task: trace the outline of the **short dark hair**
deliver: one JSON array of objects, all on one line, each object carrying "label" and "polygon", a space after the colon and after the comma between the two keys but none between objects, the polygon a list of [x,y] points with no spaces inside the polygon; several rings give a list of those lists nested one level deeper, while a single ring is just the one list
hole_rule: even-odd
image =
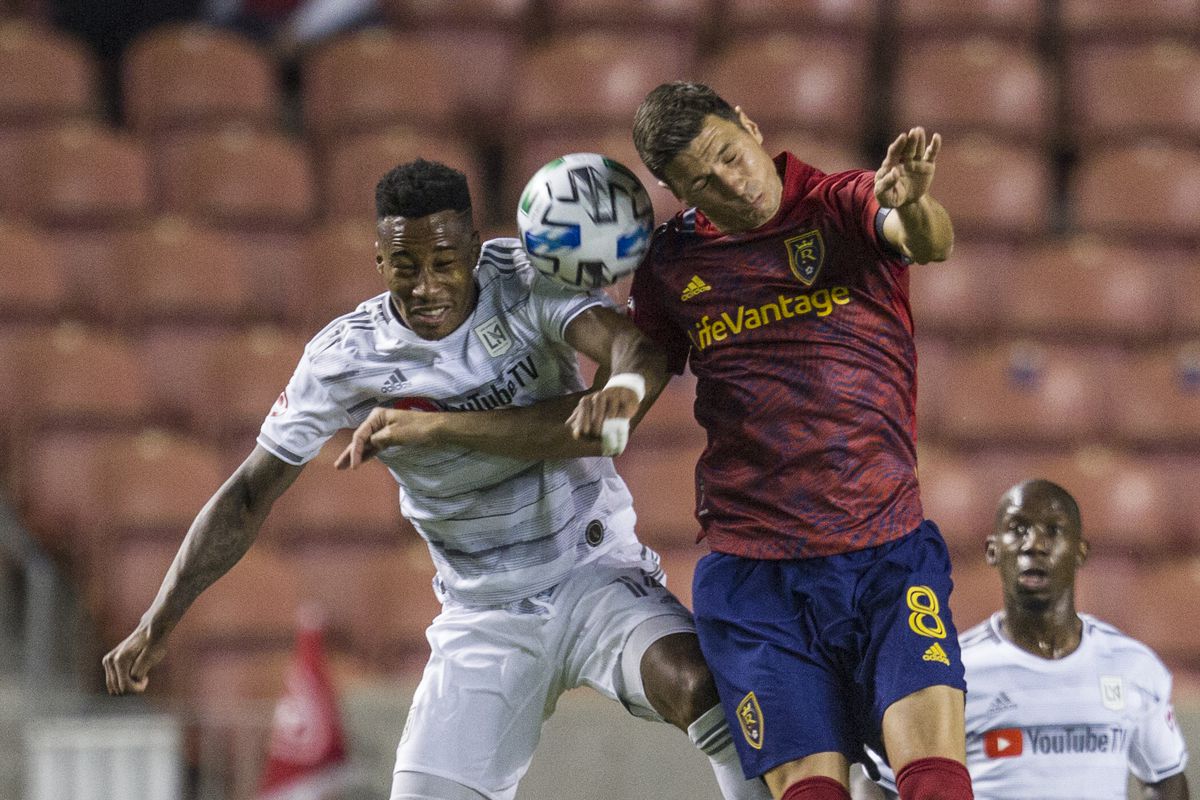
[{"label": "short dark hair", "polygon": [[377,218],[402,217],[409,219],[423,217],[443,210],[464,211],[472,208],[467,180],[461,172],[438,162],[418,159],[395,167],[381,177],[376,186],[375,199]]},{"label": "short dark hair", "polygon": [[738,116],[731,105],[705,84],[678,81],[659,85],[649,93],[636,111],[633,126],[633,139],[640,158],[652,174],[663,180],[665,167],[699,135],[706,116],[711,114],[738,123]]}]

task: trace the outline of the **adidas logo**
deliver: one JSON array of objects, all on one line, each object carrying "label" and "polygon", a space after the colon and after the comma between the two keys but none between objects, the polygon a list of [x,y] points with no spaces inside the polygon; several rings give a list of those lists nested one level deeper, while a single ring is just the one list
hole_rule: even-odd
[{"label": "adidas logo", "polygon": [[694,275],[682,292],[681,297],[681,301],[687,301],[692,299],[704,292],[710,291],[713,288],[697,275]]},{"label": "adidas logo", "polygon": [[401,388],[407,381],[405,374],[400,369],[396,369],[384,383],[381,388],[381,392],[386,395],[392,394]]},{"label": "adidas logo", "polygon": [[948,666],[950,663],[947,655],[941,645],[935,642],[923,653],[923,661],[936,661]]},{"label": "adidas logo", "polygon": [[1004,711],[1016,708],[1016,704],[1004,692],[1000,692],[993,700],[985,712],[985,715],[989,716],[997,714]]}]

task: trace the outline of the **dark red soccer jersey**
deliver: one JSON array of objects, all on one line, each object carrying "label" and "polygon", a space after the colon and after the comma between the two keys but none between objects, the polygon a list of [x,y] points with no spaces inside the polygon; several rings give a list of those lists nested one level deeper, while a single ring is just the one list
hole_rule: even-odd
[{"label": "dark red soccer jersey", "polygon": [[697,468],[697,516],[712,550],[748,557],[770,559],[819,557],[879,545],[908,533],[922,522],[915,457],[916,360],[906,264],[882,240],[880,208],[873,194],[873,172],[853,171],[827,175],[786,153],[775,159],[785,183],[780,210],[770,222],[748,233],[723,235],[698,211],[686,210],[656,231],[647,260],[637,269],[630,298],[636,324],[667,349],[672,370],[680,373],[688,361],[698,380],[695,415],[709,439]]}]

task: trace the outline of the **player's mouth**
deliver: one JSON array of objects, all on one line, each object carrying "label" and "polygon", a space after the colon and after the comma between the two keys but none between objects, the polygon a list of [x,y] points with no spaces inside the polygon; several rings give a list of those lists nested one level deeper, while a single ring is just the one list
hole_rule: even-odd
[{"label": "player's mouth", "polygon": [[435,306],[415,307],[409,310],[409,315],[411,322],[418,324],[429,326],[438,326],[448,315],[451,308],[447,305]]},{"label": "player's mouth", "polygon": [[1035,568],[1029,568],[1019,572],[1017,578],[1018,585],[1027,590],[1041,590],[1047,588],[1050,580],[1048,571],[1043,569]]}]

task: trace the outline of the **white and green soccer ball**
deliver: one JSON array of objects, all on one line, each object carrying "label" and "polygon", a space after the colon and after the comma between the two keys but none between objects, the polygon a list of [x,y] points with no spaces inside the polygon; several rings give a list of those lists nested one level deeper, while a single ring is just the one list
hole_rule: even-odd
[{"label": "white and green soccer ball", "polygon": [[642,260],[648,246],[654,223],[652,204],[644,187],[636,175],[620,163],[596,153],[573,153],[554,159],[536,172],[526,185],[520,200],[517,217],[521,241],[532,263],[543,274],[574,289],[583,290],[608,286],[631,274]]}]

